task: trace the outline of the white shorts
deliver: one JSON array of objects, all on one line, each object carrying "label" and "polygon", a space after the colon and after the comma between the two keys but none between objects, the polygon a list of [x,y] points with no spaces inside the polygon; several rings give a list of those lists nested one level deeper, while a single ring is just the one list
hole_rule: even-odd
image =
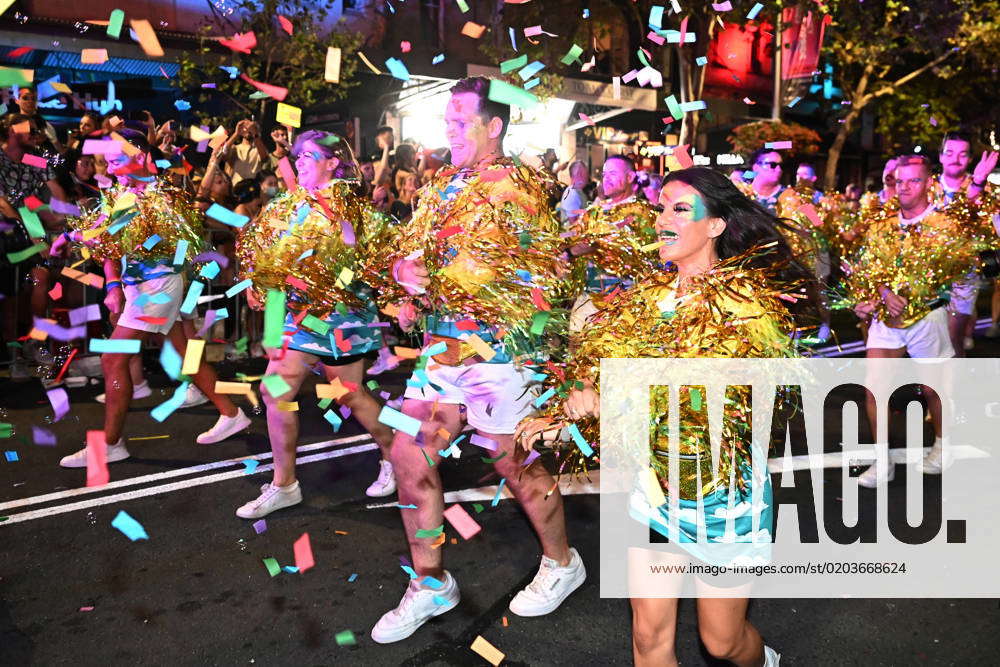
[{"label": "white shorts", "polygon": [[977,275],[973,274],[965,280],[953,283],[950,291],[951,295],[950,301],[948,307],[949,312],[964,315],[970,315],[974,314],[979,290],[979,285]]},{"label": "white shorts", "polygon": [[948,327],[948,310],[942,307],[934,310],[917,322],[907,328],[891,328],[875,318],[869,328],[866,349],[895,349],[904,348],[911,358],[954,358],[954,350],[951,343]]},{"label": "white shorts", "polygon": [[[160,334],[166,334],[177,320],[184,295],[184,281],[180,274],[169,274],[131,285],[124,285],[125,304],[123,311],[118,321],[118,325],[137,330]],[[164,324],[156,324],[137,319],[141,316],[160,318],[165,318]],[[170,299],[164,303],[156,303],[151,299],[161,293]],[[143,293],[148,295],[144,305],[136,305]]]},{"label": "white shorts", "polygon": [[[428,381],[440,388],[440,393],[428,384],[421,387],[406,386],[404,398],[466,406],[468,424],[477,430],[496,435],[513,434],[518,424],[535,410],[532,403],[536,397],[536,392],[530,385],[532,372],[511,364],[493,364],[481,362],[465,366],[436,365],[432,359],[428,365],[435,367],[425,370]],[[416,381],[420,377],[415,373],[411,380]]]}]

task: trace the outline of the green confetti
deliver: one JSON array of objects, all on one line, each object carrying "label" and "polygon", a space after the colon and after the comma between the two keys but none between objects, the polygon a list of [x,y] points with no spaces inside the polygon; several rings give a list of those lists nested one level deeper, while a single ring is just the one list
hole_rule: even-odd
[{"label": "green confetti", "polygon": [[48,248],[48,245],[44,243],[38,243],[24,250],[15,252],[7,253],[7,257],[10,264],[17,264],[42,251]]},{"label": "green confetti", "polygon": [[477,514],[480,513],[484,511],[484,507],[482,504],[478,503],[473,503],[473,508]]},{"label": "green confetti", "polygon": [[282,337],[284,332],[285,306],[286,298],[284,292],[276,290],[268,290],[266,298],[264,320],[263,347],[280,348],[282,344]]},{"label": "green confetti", "polygon": [[375,391],[380,386],[378,382],[374,380],[370,380],[366,383],[366,387],[371,391]]},{"label": "green confetti", "polygon": [[310,314],[305,317],[301,322],[302,326],[311,330],[322,336],[326,336],[330,329],[330,324]]},{"label": "green confetti", "polygon": [[469,10],[469,6],[465,0],[455,0],[458,6],[462,13],[467,13]]},{"label": "green confetti", "polygon": [[676,99],[675,95],[671,95],[665,99],[669,112],[673,118],[679,120],[683,118],[684,114],[679,104]]},{"label": "green confetti", "polygon": [[696,389],[691,389],[689,390],[691,405],[692,409],[697,412],[701,410],[702,404],[702,396],[700,390]]},{"label": "green confetti", "polygon": [[533,109],[539,102],[538,98],[533,94],[518,87],[501,80],[493,79],[490,83],[488,98],[492,101],[510,105],[515,105],[527,109]]},{"label": "green confetti", "polygon": [[415,538],[436,538],[443,534],[444,525],[443,524],[435,529],[426,530],[424,529],[418,529],[415,534]]},{"label": "green confetti", "polygon": [[421,450],[429,467],[433,467],[435,464],[429,457],[426,452],[422,448]]},{"label": "green confetti", "polygon": [[318,408],[325,410],[332,404],[333,398],[323,398],[318,403]]},{"label": "green confetti", "polygon": [[531,247],[532,242],[532,238],[529,232],[525,231],[521,231],[519,235],[519,246],[526,249]]},{"label": "green confetti", "polygon": [[262,377],[262,384],[266,387],[269,394],[273,397],[277,398],[291,391],[290,385],[278,374],[273,374]]},{"label": "green confetti", "polygon": [[47,235],[38,215],[26,206],[20,206],[18,209],[23,223],[29,234],[32,239],[43,238]]},{"label": "green confetti", "polygon": [[638,49],[637,52],[638,57],[645,67],[649,67],[651,66],[647,58],[645,53],[642,49]]},{"label": "green confetti", "polygon": [[0,438],[4,438],[4,439],[12,437],[13,433],[13,424],[9,423],[0,423]]},{"label": "green confetti", "polygon": [[276,559],[270,557],[262,560],[267,570],[271,577],[278,575],[282,571]]},{"label": "green confetti", "polygon": [[528,59],[527,54],[524,54],[519,57],[507,60],[500,63],[500,69],[501,73],[505,74],[524,67],[527,65]]},{"label": "green confetti", "polygon": [[551,315],[550,311],[536,311],[533,316],[532,323],[530,329],[530,333],[537,336],[542,334],[549,321]]},{"label": "green confetti", "polygon": [[561,58],[560,62],[567,66],[578,60],[583,51],[583,49],[574,43],[569,51]]},{"label": "green confetti", "polygon": [[26,71],[30,72],[32,70],[24,70],[20,68],[0,67],[0,87],[6,87],[14,85],[22,86],[32,85],[32,81],[24,75]]},{"label": "green confetti", "polygon": [[238,353],[244,353],[247,351],[248,339],[246,335],[234,342],[234,346]]},{"label": "green confetti", "polygon": [[106,33],[109,36],[115,39],[119,39],[125,15],[124,11],[120,9],[113,9],[110,15]]},{"label": "green confetti", "polygon": [[357,643],[354,633],[350,630],[346,630],[335,634],[335,640],[338,646],[355,646]]},{"label": "green confetti", "polygon": [[489,458],[481,457],[481,460],[485,463],[493,464],[507,456],[508,452],[503,452],[501,455],[494,458]]}]

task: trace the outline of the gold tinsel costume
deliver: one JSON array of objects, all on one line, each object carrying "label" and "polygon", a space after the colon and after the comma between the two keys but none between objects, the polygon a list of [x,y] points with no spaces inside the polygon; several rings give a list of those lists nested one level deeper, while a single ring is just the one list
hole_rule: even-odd
[{"label": "gold tinsel costume", "polygon": [[[774,278],[778,265],[765,269],[751,267],[751,261],[769,248],[763,247],[719,263],[709,271],[692,277],[679,295],[676,271],[659,273],[607,299],[597,300],[598,310],[580,334],[565,369],[565,378],[556,388],[556,398],[546,405],[544,412],[552,422],[565,420],[563,407],[569,391],[586,379],[598,384],[601,358],[755,358],[792,357],[798,355],[791,335],[796,327],[784,301],[793,301],[804,296],[796,286],[780,284]],[[698,454],[699,462],[681,463],[680,498],[691,499],[715,490],[717,484],[729,479],[731,467],[750,461],[749,427],[738,419],[726,421],[730,429],[723,434],[723,453],[718,474],[713,476],[705,416],[684,413],[681,420],[692,427],[682,432],[681,455]],[[654,468],[665,490],[667,481],[667,458],[655,453],[667,422],[666,403],[655,405],[650,426]],[[576,422],[584,438],[591,443],[599,442],[599,420],[588,418]],[[727,408],[737,415],[748,408],[749,391],[734,397]],[[570,458],[567,463],[573,471],[582,469],[584,461],[576,449],[565,452]],[[702,467],[702,481],[708,480],[701,490],[695,489],[696,464]]]},{"label": "gold tinsel costume", "polygon": [[585,283],[587,290],[592,292],[605,291],[601,289],[601,275],[624,279],[632,282],[659,270],[660,262],[656,248],[642,249],[656,243],[657,239],[654,225],[658,213],[651,203],[633,196],[619,203],[609,204],[595,202],[586,209],[576,225],[575,233],[567,239],[567,245],[585,244],[591,247],[591,252],[575,260],[571,277],[574,292],[582,291]]},{"label": "gold tinsel costume", "polygon": [[[203,216],[194,206],[186,192],[169,184],[164,180],[156,180],[141,191],[119,184],[101,191],[101,205],[84,212],[82,216],[68,219],[69,225],[85,234],[84,241],[92,257],[100,261],[126,259],[127,264],[142,265],[172,264],[179,241],[188,241],[185,262],[190,261],[202,250]],[[154,244],[151,240],[160,237]]]},{"label": "gold tinsel costume", "polygon": [[[418,203],[409,223],[395,227],[392,240],[381,244],[379,262],[368,265],[382,267],[368,273],[366,279],[377,291],[380,306],[409,301],[425,314],[474,319],[484,326],[516,333],[526,333],[536,312],[545,311],[558,294],[557,257],[564,246],[551,202],[555,184],[538,171],[503,157],[475,171],[444,168],[418,192]],[[425,294],[414,296],[409,295],[391,276],[394,263],[408,257],[424,262],[431,280]]]},{"label": "gold tinsel costume", "polygon": [[321,319],[339,304],[353,310],[368,304],[371,300],[361,281],[366,272],[364,263],[373,245],[378,243],[390,221],[354,192],[355,181],[334,180],[314,193],[301,188],[274,198],[255,220],[244,227],[237,241],[236,252],[240,262],[241,278],[251,278],[258,295],[263,295],[269,289],[284,291],[288,296],[287,305],[293,311],[305,310]]},{"label": "gold tinsel costume", "polygon": [[[951,283],[964,278],[971,267],[978,266],[980,251],[999,247],[992,221],[992,210],[974,205],[960,193],[948,206],[936,210],[917,222],[904,227],[900,221],[898,200],[894,199],[869,216],[864,242],[850,265],[847,281],[847,303],[854,304],[869,301],[876,302],[875,316],[889,327],[906,328],[924,317],[944,298]],[[899,321],[889,324],[892,320],[880,298],[879,287],[883,285],[908,301]]]}]

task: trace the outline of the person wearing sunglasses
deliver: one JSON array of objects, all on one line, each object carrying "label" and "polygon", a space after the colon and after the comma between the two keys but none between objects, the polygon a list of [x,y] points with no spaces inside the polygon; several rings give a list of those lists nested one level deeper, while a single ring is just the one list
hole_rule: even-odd
[{"label": "person wearing sunglasses", "polygon": [[755,175],[751,184],[753,198],[767,209],[770,213],[775,214],[778,200],[784,189],[781,182],[782,175],[783,159],[780,153],[774,150],[763,148],[753,153],[752,168]]}]

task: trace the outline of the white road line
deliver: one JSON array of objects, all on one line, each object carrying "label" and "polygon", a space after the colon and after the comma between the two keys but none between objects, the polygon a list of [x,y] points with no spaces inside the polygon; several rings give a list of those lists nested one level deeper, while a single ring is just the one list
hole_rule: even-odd
[{"label": "white road line", "polygon": [[[560,490],[563,495],[591,495],[599,493],[600,487],[600,470],[592,470],[589,474],[590,480],[583,478],[575,479],[568,475],[564,475],[560,482]],[[452,491],[444,494],[444,503],[472,502],[481,500],[492,501],[496,495],[497,485]],[[396,508],[398,503],[384,503],[380,504],[368,504],[365,509]],[[501,495],[501,500],[513,499],[513,496],[506,484]]]},{"label": "white road line", "polygon": [[[240,470],[193,478],[169,484],[135,490],[88,500],[10,515],[6,521],[0,522],[0,528],[12,524],[98,506],[127,501],[236,478],[248,474]],[[378,449],[377,445],[373,443],[347,448],[339,449],[303,457],[296,460],[298,465],[351,455]],[[253,474],[273,470],[273,464],[257,467]]]},{"label": "white road line", "polygon": [[[98,492],[177,477],[235,465],[242,465],[242,460],[266,460],[272,458],[271,451],[261,454],[220,461],[119,480],[97,487],[81,487],[7,502],[0,504],[0,512],[10,509]],[[342,445],[371,440],[371,436],[365,433],[359,435],[329,440],[299,447],[296,452],[307,452],[338,445]]]}]

